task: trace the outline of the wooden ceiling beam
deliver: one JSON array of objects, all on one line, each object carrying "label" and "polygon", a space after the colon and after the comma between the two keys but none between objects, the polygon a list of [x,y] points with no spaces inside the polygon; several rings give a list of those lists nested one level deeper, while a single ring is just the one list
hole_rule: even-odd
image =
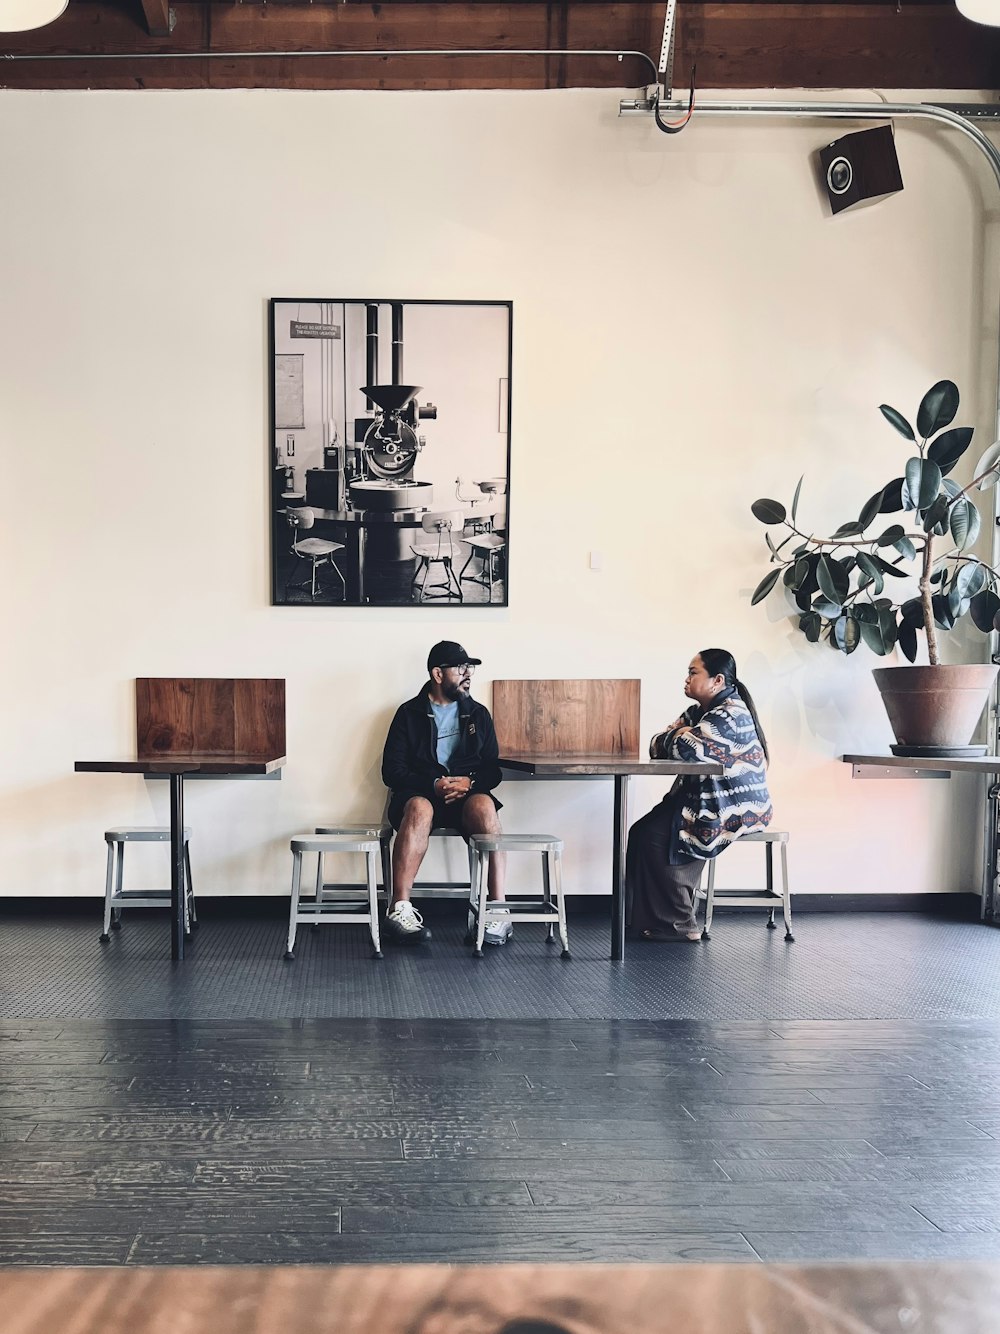
[{"label": "wooden ceiling beam", "polygon": [[[479,88],[641,87],[651,80],[649,66],[635,58],[510,54],[511,49],[639,50],[658,60],[665,8],[664,0],[436,0],[389,0],[385,3],[216,2],[209,0],[175,0],[176,23],[169,38],[143,31],[139,10],[124,8],[120,0],[74,0],[60,19],[46,28],[3,38],[0,54],[35,54],[42,59],[2,61],[3,85],[29,88],[240,87],[432,89]],[[913,0],[867,2],[722,0],[702,5],[679,0],[673,86],[682,90],[695,63],[700,88],[907,88],[1000,89],[1000,29],[984,28],[962,19],[953,3]],[[386,49],[422,50],[489,49],[488,55],[390,56]],[[143,18],[163,26],[169,0],[141,0]],[[362,51],[344,57],[267,55],[266,52]],[[245,57],[177,58],[207,51],[252,53]],[[81,59],[46,62],[44,56],[69,53]]]},{"label": "wooden ceiling beam", "polygon": [[140,0],[148,34],[154,37],[168,37],[171,32],[171,11],[169,0]]}]

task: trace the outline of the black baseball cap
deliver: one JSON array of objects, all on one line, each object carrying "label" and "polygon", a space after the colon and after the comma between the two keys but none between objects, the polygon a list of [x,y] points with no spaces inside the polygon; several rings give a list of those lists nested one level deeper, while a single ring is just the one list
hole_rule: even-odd
[{"label": "black baseball cap", "polygon": [[440,641],[433,646],[428,655],[427,664],[428,671],[435,667],[454,667],[466,663],[475,666],[481,665],[482,660],[470,656],[462,645],[454,641]]}]

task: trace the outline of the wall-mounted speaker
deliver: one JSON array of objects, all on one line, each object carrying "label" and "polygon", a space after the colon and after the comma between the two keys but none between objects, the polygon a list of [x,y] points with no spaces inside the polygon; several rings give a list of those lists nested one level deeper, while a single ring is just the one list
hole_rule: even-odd
[{"label": "wall-mounted speaker", "polygon": [[833,214],[855,206],[877,202],[892,193],[901,191],[903,187],[891,126],[880,127],[849,134],[821,149],[818,156],[823,181]]}]

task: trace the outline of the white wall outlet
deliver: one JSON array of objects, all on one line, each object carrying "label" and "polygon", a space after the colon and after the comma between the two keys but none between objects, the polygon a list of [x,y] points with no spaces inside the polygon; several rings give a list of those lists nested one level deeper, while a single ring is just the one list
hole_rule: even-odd
[{"label": "white wall outlet", "polygon": [[603,569],[603,553],[599,551],[591,551],[589,555],[589,565],[591,570],[599,571]]}]

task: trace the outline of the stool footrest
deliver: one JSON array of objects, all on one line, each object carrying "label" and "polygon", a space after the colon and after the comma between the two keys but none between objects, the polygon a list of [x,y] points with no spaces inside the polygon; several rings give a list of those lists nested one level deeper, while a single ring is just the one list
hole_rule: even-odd
[{"label": "stool footrest", "polygon": [[327,905],[318,908],[310,905],[300,905],[294,920],[299,923],[324,921],[333,922],[368,924],[370,920],[367,903],[354,905],[347,904]]},{"label": "stool footrest", "polygon": [[771,908],[779,906],[783,903],[782,895],[760,895],[730,896],[728,890],[725,894],[716,893],[713,900],[715,907],[730,907],[734,908],[747,907],[762,907]]}]

